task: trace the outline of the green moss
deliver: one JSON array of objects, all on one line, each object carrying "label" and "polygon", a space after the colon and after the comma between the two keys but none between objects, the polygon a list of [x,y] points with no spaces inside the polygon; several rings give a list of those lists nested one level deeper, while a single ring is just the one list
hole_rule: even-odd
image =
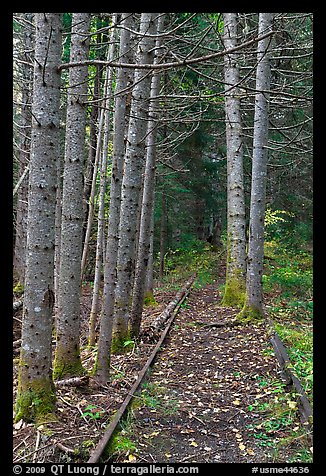
[{"label": "green moss", "polygon": [[125,342],[132,340],[131,337],[130,331],[127,329],[126,331],[122,333],[123,332],[117,333],[117,332],[112,335],[111,352],[112,353],[116,354],[120,354],[124,353],[128,351],[128,346],[125,345]]},{"label": "green moss", "polygon": [[59,349],[57,347],[57,352],[55,357],[53,371],[53,379],[61,379],[64,377],[71,377],[82,376],[86,374],[86,370],[83,367],[79,355],[79,351],[74,355],[63,353],[64,354],[58,353]]},{"label": "green moss", "polygon": [[35,422],[39,424],[50,421],[52,421],[56,418],[54,414],[56,397],[55,399],[55,388],[52,380],[44,377],[28,382],[28,388],[24,389],[20,381],[19,384],[18,396],[16,402],[16,414],[15,421],[18,421],[22,419],[27,422]]},{"label": "green moss", "polygon": [[137,449],[133,441],[128,437],[122,434],[122,432],[118,433],[114,434],[106,448],[105,451],[106,456],[111,457],[114,455],[124,455],[128,453],[129,452],[134,451]]},{"label": "green moss", "polygon": [[19,282],[21,281],[18,281],[18,282],[14,288],[13,287],[13,292],[16,294],[22,294],[24,291],[24,285]]},{"label": "green moss", "polygon": [[264,314],[262,310],[254,306],[247,304],[245,304],[242,310],[237,314],[236,318],[238,322],[244,323],[255,322],[264,320]]},{"label": "green moss", "polygon": [[245,285],[245,280],[238,278],[227,279],[225,286],[224,294],[221,303],[222,307],[237,307],[241,308],[244,304],[245,300],[245,294],[246,290]]},{"label": "green moss", "polygon": [[147,306],[157,306],[158,304],[158,303],[155,298],[152,292],[151,291],[147,291],[145,294],[144,299],[144,305]]}]

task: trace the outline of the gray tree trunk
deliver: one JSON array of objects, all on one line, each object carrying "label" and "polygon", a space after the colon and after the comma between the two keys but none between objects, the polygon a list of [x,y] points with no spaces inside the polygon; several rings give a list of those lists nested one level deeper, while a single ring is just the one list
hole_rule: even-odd
[{"label": "gray tree trunk", "polygon": [[[110,357],[111,347],[116,273],[118,244],[121,196],[121,189],[123,170],[123,163],[125,151],[126,119],[127,100],[130,92],[126,89],[130,72],[126,69],[120,68],[117,73],[117,81],[115,93],[114,122],[112,165],[112,170],[110,188],[110,202],[108,232],[106,248],[106,257],[104,267],[104,281],[103,298],[98,345],[98,351],[95,366],[95,373],[96,377],[100,382],[105,383],[109,380]],[[133,20],[130,13],[122,13],[121,22],[127,28],[121,30],[119,56],[122,62],[132,62],[131,35],[129,30],[133,25]]]},{"label": "gray tree trunk", "polygon": [[[33,55],[34,41],[34,29],[32,27],[25,27],[24,34],[24,50],[21,55],[22,62],[21,67],[22,75],[21,79],[22,85],[22,92],[20,126],[20,139],[19,144],[20,148],[19,161],[19,179],[25,173],[25,175],[19,186],[17,195],[16,218],[15,237],[14,260],[14,268],[18,275],[19,281],[23,285],[25,276],[25,269],[27,229],[28,187],[28,173],[24,172],[28,166],[30,157],[30,142],[32,118],[30,105],[32,101],[33,68],[29,64]],[[29,22],[33,21],[34,13],[24,13],[24,18]]]},{"label": "gray tree trunk", "polygon": [[[151,83],[151,74],[140,69],[136,69],[134,80],[135,84],[132,95],[131,112],[124,164],[124,172],[122,184],[120,219],[119,228],[119,238],[117,264],[117,279],[115,297],[113,338],[114,348],[121,349],[124,341],[128,338],[128,327],[130,300],[132,287],[132,277],[135,264],[135,250],[137,227],[137,220],[139,208],[142,182],[142,174],[144,166],[144,147],[147,128],[149,99]],[[141,36],[145,33],[155,33],[155,20],[157,13],[142,13],[140,23],[140,32],[141,38],[136,55],[136,63],[153,63],[153,49],[154,43],[152,38],[147,36]]]},{"label": "gray tree trunk", "polygon": [[16,420],[40,420],[54,410],[55,397],[52,376],[52,353],[51,349],[52,331],[52,315],[54,300],[54,271],[55,217],[57,166],[59,154],[59,134],[60,76],[58,69],[61,58],[61,43],[62,13],[37,13],[36,20],[35,59],[33,89],[31,152],[29,182],[29,190],[26,267],[22,338],[19,368],[19,381],[16,408]]},{"label": "gray tree trunk", "polygon": [[[154,302],[155,300],[153,296],[154,286],[154,204],[153,202],[153,207],[151,219],[150,232],[149,241],[150,239],[148,262],[146,275],[145,294],[145,298],[148,297],[149,302]],[[154,198],[153,201],[154,202]]]},{"label": "gray tree trunk", "polygon": [[[226,282],[222,306],[242,306],[244,302],[245,291],[246,263],[245,207],[243,179],[243,154],[239,86],[239,69],[237,63],[237,54],[229,54],[224,56],[225,95],[225,110],[227,157],[227,263]],[[224,48],[229,49],[237,46],[237,13],[224,13]]]},{"label": "gray tree trunk", "polygon": [[[102,150],[99,195],[98,223],[95,268],[94,285],[91,310],[89,324],[89,340],[88,338],[89,347],[95,345],[95,332],[97,317],[99,312],[101,272],[102,268],[104,247],[105,217],[105,193],[107,180],[108,152],[109,141],[111,134],[111,110],[113,79],[113,68],[108,67],[106,73],[104,88],[104,97],[106,98],[104,102],[105,109],[104,114],[104,133]],[[107,57],[108,61],[113,61],[115,52],[115,44],[114,42],[116,30],[117,29],[113,28],[110,39],[110,44]],[[112,15],[112,24],[115,25],[117,21],[117,12]]]},{"label": "gray tree trunk", "polygon": [[[146,277],[150,251],[150,245],[151,225],[153,212],[155,179],[156,145],[156,136],[158,116],[158,109],[159,105],[157,99],[153,99],[159,94],[160,88],[160,72],[153,74],[150,94],[151,98],[149,110],[148,133],[146,143],[146,159],[141,212],[135,276],[132,295],[132,301],[129,326],[131,337],[138,337],[140,330],[141,321],[145,291]],[[162,37],[158,37],[155,46],[157,50],[154,60],[154,65],[161,61],[159,51]],[[162,14],[157,21],[157,34],[162,32],[164,21],[164,17]]]},{"label": "gray tree trunk", "polygon": [[[267,151],[269,116],[269,96],[268,92],[270,88],[270,54],[271,38],[269,37],[262,40],[258,43],[257,50],[256,86],[255,103],[252,170],[252,176],[249,233],[248,258],[246,288],[246,298],[244,306],[238,317],[243,320],[263,317],[263,297],[262,282],[264,247],[264,229],[265,203],[267,171]],[[258,34],[260,35],[269,31],[272,27],[273,17],[273,13],[259,13],[259,21]]]},{"label": "gray tree trunk", "polygon": [[165,265],[165,256],[167,245],[167,202],[166,204],[167,199],[165,190],[162,187],[161,198],[161,207],[160,230],[160,263],[159,274],[161,281],[164,277]]},{"label": "gray tree trunk", "polygon": [[[53,374],[55,378],[78,375],[84,372],[80,359],[79,344],[81,265],[83,213],[83,171],[85,155],[85,141],[86,111],[88,71],[87,66],[81,66],[76,68],[72,68],[69,73],[69,84],[67,106],[65,157],[63,186],[61,242],[60,259],[59,295],[56,338],[57,339]],[[82,61],[88,59],[89,41],[84,37],[89,33],[90,19],[90,13],[74,13],[72,18],[71,61]]]}]

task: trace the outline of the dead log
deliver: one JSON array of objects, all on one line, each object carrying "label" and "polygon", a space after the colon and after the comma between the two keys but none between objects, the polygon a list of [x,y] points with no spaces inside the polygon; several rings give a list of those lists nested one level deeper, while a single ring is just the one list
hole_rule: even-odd
[{"label": "dead log", "polygon": [[60,380],[55,381],[55,385],[58,386],[80,386],[88,384],[89,378],[89,376],[83,376],[81,377],[74,377],[66,379]]},{"label": "dead log", "polygon": [[179,292],[178,292],[173,300],[169,302],[169,303],[162,313],[161,313],[154,319],[150,325],[150,327],[156,331],[163,327],[165,323],[171,315],[174,310],[177,306],[180,301],[192,285],[196,276],[196,272],[186,283]]}]

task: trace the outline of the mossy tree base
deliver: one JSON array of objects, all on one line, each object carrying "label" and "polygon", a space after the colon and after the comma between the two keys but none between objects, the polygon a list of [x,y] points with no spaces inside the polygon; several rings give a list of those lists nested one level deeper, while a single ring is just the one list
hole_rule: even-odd
[{"label": "mossy tree base", "polygon": [[55,357],[53,372],[53,377],[56,381],[56,379],[61,379],[65,377],[77,377],[85,375],[87,373],[82,364],[79,355],[72,359],[71,355],[64,354],[61,356],[60,354]]},{"label": "mossy tree base", "polygon": [[259,322],[263,321],[265,317],[263,312],[262,309],[260,309],[254,306],[247,304],[245,304],[242,310],[237,314],[236,319],[239,322],[244,324],[254,322]]},{"label": "mossy tree base", "polygon": [[22,419],[27,422],[31,422],[39,424],[51,421],[56,420],[55,412],[55,404],[56,400],[55,393],[55,388],[52,380],[46,378],[42,378],[29,383],[26,389],[21,387],[19,388],[18,395],[16,402],[16,415],[15,420],[16,422]]},{"label": "mossy tree base", "polygon": [[226,282],[223,298],[221,302],[221,306],[226,307],[235,307],[240,308],[244,305],[245,301],[245,282],[235,279],[231,279]]},{"label": "mossy tree base", "polygon": [[158,303],[155,298],[152,292],[151,291],[147,291],[145,294],[144,299],[144,305],[147,306],[157,306],[158,304]]},{"label": "mossy tree base", "polygon": [[122,354],[128,351],[128,345],[125,345],[127,341],[131,340],[130,330],[129,332],[128,328],[125,332],[115,333],[114,333],[112,337],[111,348],[111,353],[116,354]]}]

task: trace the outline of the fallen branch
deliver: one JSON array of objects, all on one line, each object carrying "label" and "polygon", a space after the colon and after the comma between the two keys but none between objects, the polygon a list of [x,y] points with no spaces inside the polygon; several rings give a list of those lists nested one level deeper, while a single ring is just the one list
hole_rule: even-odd
[{"label": "fallen branch", "polygon": [[80,377],[75,377],[61,380],[55,381],[55,385],[58,386],[80,386],[88,384],[89,378],[89,376],[84,376]]},{"label": "fallen branch", "polygon": [[62,451],[66,453],[71,453],[71,454],[75,453],[75,450],[71,448],[65,446],[61,443],[57,441],[55,443],[57,447],[58,448]]}]

